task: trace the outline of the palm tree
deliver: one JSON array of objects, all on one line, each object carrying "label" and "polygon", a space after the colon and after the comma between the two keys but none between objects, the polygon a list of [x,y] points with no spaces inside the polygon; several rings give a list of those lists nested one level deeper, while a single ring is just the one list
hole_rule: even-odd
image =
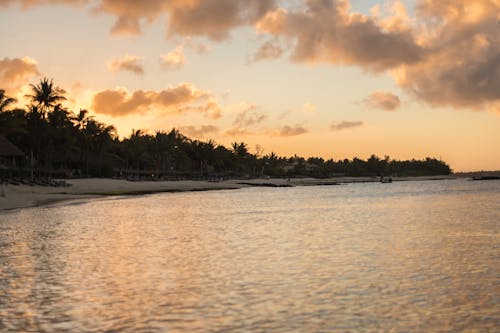
[{"label": "palm tree", "polygon": [[87,142],[87,149],[85,153],[85,165],[87,177],[89,174],[89,165],[90,153],[93,153],[97,160],[97,166],[100,175],[102,172],[102,160],[104,156],[105,151],[107,147],[113,140],[116,135],[116,130],[114,126],[101,123],[93,119],[89,119],[83,129],[84,135]]},{"label": "palm tree", "polygon": [[5,95],[5,91],[6,90],[0,89],[0,113],[6,111],[7,111],[7,107],[11,104],[12,104],[16,102],[16,99],[8,97]]},{"label": "palm tree", "polygon": [[5,95],[5,90],[0,89],[0,135],[7,135],[7,134],[20,131],[24,125],[23,117],[19,117],[19,110],[12,111],[7,109],[10,105],[16,102],[16,99],[9,97]]},{"label": "palm tree", "polygon": [[93,118],[93,116],[89,116],[89,111],[85,109],[80,109],[79,113],[72,118],[72,119],[75,123],[75,127],[79,130],[82,130],[85,126],[88,121]]},{"label": "palm tree", "polygon": [[62,95],[66,92],[61,88],[55,86],[52,79],[44,78],[36,85],[30,84],[32,91],[32,95],[25,95],[28,97],[37,105],[44,116],[44,119],[49,108],[53,107],[61,101],[67,99]]},{"label": "palm tree", "polygon": [[240,143],[234,142],[231,144],[233,152],[236,156],[242,157],[246,157],[249,154],[247,145],[243,142]]}]

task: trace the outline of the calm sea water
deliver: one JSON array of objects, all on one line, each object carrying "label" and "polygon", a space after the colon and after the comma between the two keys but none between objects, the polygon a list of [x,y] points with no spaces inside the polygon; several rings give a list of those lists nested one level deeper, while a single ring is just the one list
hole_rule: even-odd
[{"label": "calm sea water", "polygon": [[365,331],[402,332],[499,332],[500,321],[500,182],[451,181],[405,182],[389,184],[357,184],[324,187],[256,188],[227,191],[162,194],[138,197],[120,197],[0,213],[0,331],[85,332],[118,331],[141,332],[361,332]]}]

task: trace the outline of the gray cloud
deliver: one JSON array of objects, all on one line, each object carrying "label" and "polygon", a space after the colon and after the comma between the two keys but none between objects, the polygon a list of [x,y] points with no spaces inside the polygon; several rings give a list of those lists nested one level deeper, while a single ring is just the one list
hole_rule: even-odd
[{"label": "gray cloud", "polygon": [[244,127],[250,127],[261,123],[269,117],[266,114],[258,111],[258,106],[251,104],[245,106],[245,108],[237,114],[233,122],[233,125],[241,128]]},{"label": "gray cloud", "polygon": [[500,22],[500,2],[496,0],[444,0],[438,1],[420,0],[416,10],[429,33],[422,33],[420,37],[421,41],[431,52],[420,62],[411,66],[403,66],[393,72],[396,82],[412,95],[431,106],[451,106],[455,108],[466,108],[476,110],[493,110],[500,111]]},{"label": "gray cloud", "polygon": [[[399,85],[418,99],[432,106],[448,106],[478,110],[500,110],[500,16],[500,3],[496,0],[417,0],[415,19],[409,18],[402,2],[396,2],[390,17],[368,16],[350,11],[348,0],[306,0],[305,8],[289,11],[282,8],[267,13],[265,17],[256,24],[257,29],[279,39],[284,39],[292,42],[292,60],[297,62],[314,63],[322,62],[343,65],[354,65],[373,71],[389,71]],[[392,104],[377,104],[383,108],[388,109],[397,104],[394,99]]]},{"label": "gray cloud", "polygon": [[287,125],[286,125],[278,129],[275,129],[267,131],[267,134],[272,137],[285,137],[296,136],[304,134],[308,132],[308,129],[300,125],[291,126]]},{"label": "gray cloud", "polygon": [[111,29],[111,34],[124,35],[136,35],[142,33],[142,28],[144,24],[150,24],[156,20],[161,15],[165,13],[169,1],[163,0],[149,0],[145,1],[127,0],[100,0],[95,8],[94,6],[93,11],[97,13],[111,14],[117,18]]},{"label": "gray cloud", "polygon": [[[139,34],[145,26],[164,16],[168,17],[167,35],[172,36],[198,36],[221,40],[228,37],[233,29],[243,26],[254,25],[259,32],[269,35],[272,41],[266,41],[254,55],[254,60],[273,59],[289,51],[292,61],[300,63],[323,63],[358,66],[366,70],[378,72],[389,71],[399,86],[418,100],[435,107],[447,106],[477,110],[500,110],[500,44],[499,21],[500,4],[498,0],[416,0],[415,17],[409,18],[402,3],[396,1],[390,16],[366,15],[351,11],[349,0],[305,0],[292,9],[278,8],[276,0],[152,0],[145,1],[125,0],[4,0],[0,2],[0,8],[15,6],[26,8],[37,5],[60,4],[93,7],[94,12],[111,15],[117,18],[111,32],[119,34]],[[287,51],[280,45],[287,45],[292,49]]]},{"label": "gray cloud", "polygon": [[278,42],[273,40],[269,40],[261,45],[256,53],[251,57],[251,61],[255,62],[263,60],[270,60],[280,58],[284,52],[284,49],[280,46]]},{"label": "gray cloud", "polygon": [[168,24],[167,31],[170,36],[176,35],[185,36],[204,36],[216,40],[227,38],[233,28],[251,24],[259,20],[268,11],[275,7],[275,0],[150,0],[144,1],[128,0],[2,0],[0,3],[0,8],[16,5],[24,9],[39,5],[56,4],[63,4],[76,6],[87,5],[92,5],[92,12],[113,15],[116,19],[111,29],[111,34],[124,35],[134,35],[141,34],[145,25],[149,25],[162,16],[168,16]]},{"label": "gray cloud", "polygon": [[379,109],[387,111],[395,111],[400,107],[401,103],[399,97],[389,92],[376,91],[371,94],[363,100],[364,104],[369,108],[374,109]]},{"label": "gray cloud", "polygon": [[285,38],[293,41],[292,61],[313,63],[322,62],[338,64],[357,65],[373,71],[382,71],[403,64],[417,63],[426,51],[416,43],[413,31],[403,26],[389,30],[383,28],[375,18],[349,12],[349,1],[335,0],[307,0],[305,8],[295,11],[280,9],[270,12],[256,24],[257,29],[279,38]]},{"label": "gray cloud", "polygon": [[363,122],[361,121],[343,121],[339,123],[335,123],[335,122],[330,125],[330,130],[335,131],[339,131],[347,129],[359,127],[363,125]]},{"label": "gray cloud", "polygon": [[170,35],[195,36],[205,36],[215,40],[220,40],[226,38],[231,30],[236,27],[254,23],[264,16],[266,13],[275,7],[275,0],[195,0],[190,3],[179,1],[169,9],[169,22],[168,31]]},{"label": "gray cloud", "polygon": [[113,72],[124,71],[129,71],[136,74],[140,75],[144,74],[144,70],[142,62],[142,58],[135,56],[130,56],[128,55],[121,58],[116,58],[111,61],[108,65],[108,69]]}]

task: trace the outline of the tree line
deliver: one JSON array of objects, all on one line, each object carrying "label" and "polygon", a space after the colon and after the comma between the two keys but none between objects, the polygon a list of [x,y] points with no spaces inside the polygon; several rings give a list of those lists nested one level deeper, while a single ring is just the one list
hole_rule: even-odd
[{"label": "tree line", "polygon": [[5,91],[0,89],[0,135],[4,136],[22,150],[25,155],[18,163],[16,167],[18,173],[25,173],[32,169],[37,174],[79,177],[150,177],[154,178],[187,177],[257,177],[261,176],[282,177],[295,177],[304,176],[320,178],[340,176],[387,176],[391,175],[408,176],[443,175],[452,173],[450,167],[443,161],[433,158],[428,158],[421,160],[395,160],[388,157],[381,158],[374,155],[365,160],[359,158],[338,160],[313,157],[306,159],[300,156],[284,157],[274,154],[251,153],[247,144],[243,142],[233,142],[229,148],[219,144],[212,140],[203,141],[189,138],[174,128],[169,131],[158,131],[153,134],[134,129],[129,136],[122,139],[118,137],[115,127],[96,120],[87,110],[83,109],[73,112],[63,105],[66,99],[64,90],[54,84],[52,79],[43,78],[36,84],[31,84],[31,94],[27,95],[29,103],[25,108],[13,108],[16,100],[5,95]]}]

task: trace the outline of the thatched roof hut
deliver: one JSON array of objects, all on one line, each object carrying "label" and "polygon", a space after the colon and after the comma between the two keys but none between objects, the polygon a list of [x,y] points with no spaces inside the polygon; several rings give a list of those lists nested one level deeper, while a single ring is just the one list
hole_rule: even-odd
[{"label": "thatched roof hut", "polygon": [[16,146],[6,138],[2,136],[0,136],[0,157],[15,157],[24,156],[24,153]]}]

